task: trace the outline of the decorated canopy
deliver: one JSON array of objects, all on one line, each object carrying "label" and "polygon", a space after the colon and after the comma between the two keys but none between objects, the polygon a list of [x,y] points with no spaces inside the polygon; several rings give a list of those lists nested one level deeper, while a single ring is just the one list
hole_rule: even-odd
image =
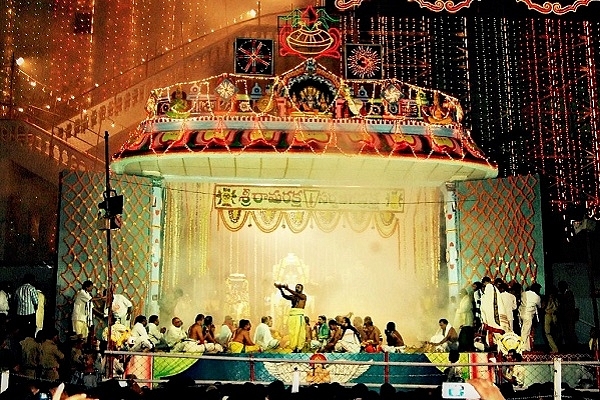
[{"label": "decorated canopy", "polygon": [[117,173],[171,177],[189,176],[250,181],[277,179],[282,183],[317,184],[334,181],[338,184],[356,184],[362,181],[379,186],[411,185],[432,186],[454,180],[468,180],[495,177],[498,170],[486,158],[461,123],[463,112],[458,99],[444,93],[391,79],[343,80],[311,58],[281,75],[266,77],[238,74],[224,74],[197,81],[181,83],[153,90],[146,105],[147,116],[135,133],[114,158],[112,166]]}]

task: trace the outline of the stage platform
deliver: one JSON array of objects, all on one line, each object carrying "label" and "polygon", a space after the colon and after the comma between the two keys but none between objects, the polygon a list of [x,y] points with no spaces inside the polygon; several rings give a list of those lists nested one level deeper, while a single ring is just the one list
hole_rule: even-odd
[{"label": "stage platform", "polygon": [[[243,354],[141,353],[113,352],[126,359],[126,374],[135,374],[141,381],[158,382],[173,378],[192,379],[198,383],[254,382],[267,383],[278,380],[291,384],[294,371],[298,371],[301,385],[329,382],[337,382],[344,385],[363,383],[369,386],[378,386],[384,383],[389,383],[396,387],[414,388],[419,387],[432,387],[440,385],[444,378],[443,370],[449,366],[447,353],[367,353],[351,354],[329,353],[303,353],[287,354],[265,353]],[[493,353],[462,353],[458,365],[464,378],[483,377],[496,380],[502,367]],[[583,379],[594,379],[595,367],[584,364],[593,361],[588,354],[561,355],[562,367],[562,381],[574,387]],[[554,361],[550,355],[540,354],[526,355],[522,364],[525,369],[525,387],[538,383],[553,381]]]}]

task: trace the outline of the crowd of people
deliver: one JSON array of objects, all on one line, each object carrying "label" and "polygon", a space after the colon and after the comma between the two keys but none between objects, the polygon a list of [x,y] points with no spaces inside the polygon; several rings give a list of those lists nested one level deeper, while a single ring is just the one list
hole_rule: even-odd
[{"label": "crowd of people", "polygon": [[[59,342],[59,332],[53,327],[43,327],[39,315],[43,296],[35,287],[35,279],[28,274],[14,292],[7,283],[0,284],[0,362],[2,368],[13,370],[17,375],[26,378],[54,381],[62,380],[90,388],[98,385],[106,368],[100,350],[112,342],[113,348],[137,352],[160,351],[199,353],[305,352],[312,353],[406,352],[407,346],[394,321],[388,321],[383,333],[370,316],[339,315],[329,319],[320,314],[313,325],[304,311],[307,299],[303,285],[297,284],[293,289],[283,284],[274,285],[291,304],[285,333],[273,328],[273,317],[264,315],[255,328],[249,319],[234,320],[227,315],[218,328],[210,315],[198,314],[189,327],[176,315],[167,326],[161,326],[158,315],[137,315],[131,323],[133,304],[122,294],[113,294],[110,311],[107,307],[106,290],[99,296],[93,296],[94,283],[86,280],[73,298],[72,329],[64,343]],[[541,295],[541,285],[534,283],[524,291],[518,283],[484,277],[481,282],[473,283],[472,290],[462,290],[455,306],[453,324],[446,318],[438,319],[439,330],[420,348],[424,351],[494,351],[506,346],[506,337],[517,338],[509,348],[503,348],[508,360],[521,361],[521,352],[532,350],[532,327],[536,325],[543,328],[549,352],[572,351],[578,347],[575,329],[577,314],[574,295],[563,280],[545,296]],[[95,340],[94,317],[106,319],[110,313],[113,324],[102,331],[101,340]],[[522,383],[518,369],[507,371],[504,379],[517,385]],[[589,347],[597,347],[597,335],[593,335]]]},{"label": "crowd of people", "polygon": [[541,295],[541,284],[534,283],[524,290],[520,284],[514,281],[506,282],[500,278],[492,279],[485,276],[481,281],[472,283],[472,293],[463,289],[455,316],[455,322],[459,335],[453,346],[462,351],[484,350],[495,349],[506,344],[507,339],[512,339],[513,348],[520,352],[533,350],[534,340],[532,329],[535,325],[543,330],[546,341],[545,347],[538,347],[540,351],[547,349],[552,353],[565,352],[573,352],[578,350],[578,341],[575,331],[575,324],[578,319],[578,311],[576,307],[574,295],[565,281],[560,281],[557,287],[552,287],[547,295]]},{"label": "crowd of people", "polygon": [[[124,348],[139,351],[164,351],[210,353],[230,352],[235,353],[270,352],[406,352],[407,346],[394,321],[389,321],[383,331],[376,325],[370,316],[352,318],[353,314],[339,315],[329,319],[324,315],[319,315],[313,325],[304,311],[307,298],[302,284],[297,284],[293,289],[284,284],[275,284],[281,295],[291,303],[286,332],[280,332],[273,328],[273,318],[268,315],[263,316],[255,329],[250,319],[242,319],[236,323],[228,315],[218,329],[215,325],[211,315],[198,314],[192,326],[186,327],[178,316],[173,317],[169,326],[159,328],[158,315],[151,315],[148,321],[144,315],[137,316],[133,327],[130,331],[118,321],[113,327],[114,341]],[[574,296],[566,282],[562,281],[545,296],[541,295],[541,285],[534,283],[524,290],[518,283],[484,277],[481,282],[474,282],[471,290],[462,290],[454,311],[449,309],[448,314],[454,314],[453,323],[447,316],[438,320],[439,329],[428,342],[412,346],[423,351],[502,351],[515,350],[520,353],[533,350],[533,327],[543,328],[547,348],[551,353],[576,351],[578,344],[575,328],[577,313]]]},{"label": "crowd of people", "polygon": [[346,352],[350,353],[387,351],[392,352],[402,352],[406,348],[403,338],[397,330],[394,322],[388,322],[383,335],[370,316],[354,318],[355,324],[351,322],[351,315],[339,316],[329,319],[324,315],[319,316],[315,324],[311,325],[309,317],[304,314],[306,299],[302,285],[298,284],[293,290],[284,285],[276,285],[282,296],[291,302],[291,306],[286,334],[282,333],[273,328],[273,318],[268,315],[263,316],[251,335],[253,325],[249,319],[242,319],[235,324],[231,316],[226,316],[218,330],[211,315],[198,314],[193,324],[186,328],[182,320],[177,316],[173,317],[169,326],[160,328],[160,322],[157,315],[150,316],[138,315],[131,331],[118,320],[111,328],[111,339],[118,348],[136,351],[165,351],[199,353],[219,353],[223,352],[238,353],[269,352],[287,353],[296,352]]}]

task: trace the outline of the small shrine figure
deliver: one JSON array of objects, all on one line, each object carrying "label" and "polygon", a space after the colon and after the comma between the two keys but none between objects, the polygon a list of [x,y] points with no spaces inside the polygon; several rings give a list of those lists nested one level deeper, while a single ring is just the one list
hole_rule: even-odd
[{"label": "small shrine figure", "polygon": [[186,100],[187,96],[185,92],[182,89],[180,85],[178,85],[176,91],[172,93],[171,98],[169,110],[166,115],[172,118],[187,118],[190,114],[189,110],[191,109],[189,102]]},{"label": "small shrine figure", "polygon": [[423,117],[426,122],[434,124],[451,124],[453,121],[452,114],[453,108],[451,103],[449,99],[445,98],[443,102],[440,101],[440,96],[438,92],[434,92],[434,99],[432,105],[428,107],[426,106],[422,107],[423,111]]},{"label": "small shrine figure", "polygon": [[155,117],[157,113],[157,109],[158,97],[156,90],[152,90],[150,95],[145,106],[145,110],[147,115],[147,118],[150,119]]}]

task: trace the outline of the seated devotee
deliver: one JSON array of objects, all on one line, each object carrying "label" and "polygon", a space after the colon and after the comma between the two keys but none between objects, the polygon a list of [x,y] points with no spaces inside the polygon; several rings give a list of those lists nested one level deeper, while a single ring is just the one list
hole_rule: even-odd
[{"label": "seated devotee", "polygon": [[225,316],[223,324],[222,324],[218,333],[215,338],[218,343],[224,348],[227,349],[233,333],[235,329],[233,322],[233,318],[229,315]]},{"label": "seated devotee", "polygon": [[359,331],[352,325],[350,320],[348,317],[344,317],[342,328],[342,334],[340,338],[335,345],[334,350],[336,352],[359,353],[361,348],[360,343],[361,345],[360,335]]},{"label": "seated devotee", "polygon": [[439,325],[440,329],[436,333],[430,340],[428,343],[429,345],[433,346],[433,351],[445,352],[451,350],[458,350],[458,334],[455,329],[455,328],[451,326],[447,320],[443,318],[439,320]]},{"label": "seated devotee", "polygon": [[339,324],[336,319],[332,319],[328,321],[328,326],[330,331],[330,335],[328,340],[326,344],[323,348],[323,352],[333,352],[337,343],[341,337],[342,331]]},{"label": "seated devotee", "polygon": [[272,325],[272,316],[264,316],[261,319],[261,323],[257,327],[254,336],[254,341],[260,348],[262,352],[269,352],[278,349],[280,346],[280,341],[273,338],[271,332],[270,328]]},{"label": "seated devotee", "polygon": [[188,338],[192,340],[196,340],[198,342],[202,344],[204,343],[203,329],[204,319],[205,318],[203,314],[197,314],[195,318],[195,322],[188,329]]},{"label": "seated devotee", "polygon": [[131,339],[133,339],[133,344],[131,348],[131,351],[139,352],[144,351],[149,351],[153,349],[153,345],[150,339],[146,329],[147,323],[147,319],[144,315],[140,315],[135,318],[133,327],[131,333]]},{"label": "seated devotee", "polygon": [[204,320],[202,331],[203,336],[204,340],[205,351],[211,353],[218,353],[223,351],[222,345],[218,343],[215,337],[215,327],[213,323],[213,316],[207,315]]},{"label": "seated devotee", "polygon": [[230,342],[229,343],[229,351],[232,353],[251,353],[260,351],[260,347],[251,340],[250,335],[251,324],[249,320],[243,319],[239,321],[238,327],[233,334]]},{"label": "seated devotee", "polygon": [[148,333],[149,339],[153,345],[156,350],[168,350],[169,347],[164,339],[164,334],[166,331],[166,327],[159,328],[160,323],[158,315],[151,315],[148,321],[148,325],[146,326]]},{"label": "seated devotee", "polygon": [[379,328],[373,324],[372,318],[369,316],[364,317],[364,325],[363,325],[361,346],[365,352],[372,353],[381,351],[381,339],[382,341],[381,333]]},{"label": "seated devotee", "polygon": [[313,328],[313,339],[311,342],[311,349],[318,352],[323,350],[329,339],[330,333],[329,327],[327,323],[326,315],[320,315],[317,320],[317,322]]},{"label": "seated devotee", "polygon": [[384,352],[397,352],[401,353],[405,352],[406,348],[404,341],[400,333],[396,329],[395,323],[391,321],[387,323],[385,331],[384,331],[386,339],[386,344],[381,346]]},{"label": "seated devotee", "polygon": [[[110,340],[114,349],[120,350],[124,350],[127,342],[131,335],[131,330],[126,326],[117,321],[110,328]],[[102,337],[102,341],[108,342],[109,338],[108,337],[109,327],[107,327],[103,330]]]},{"label": "seated devotee", "polygon": [[[174,352],[202,353],[206,350],[202,339],[199,339],[196,323],[189,327],[188,333],[182,328],[184,322],[179,318],[175,316],[172,320],[172,325],[168,327],[164,335],[164,338],[170,350]],[[200,314],[196,318],[202,316],[201,320],[203,321],[204,317]],[[189,338],[188,334],[193,334],[193,338]],[[201,332],[202,327],[200,324],[199,328]]]},{"label": "seated devotee", "polygon": [[177,317],[172,318],[172,325],[167,328],[164,334],[164,339],[168,346],[170,350],[178,352],[183,351],[184,342],[187,338],[186,332],[182,329],[183,321]]}]

